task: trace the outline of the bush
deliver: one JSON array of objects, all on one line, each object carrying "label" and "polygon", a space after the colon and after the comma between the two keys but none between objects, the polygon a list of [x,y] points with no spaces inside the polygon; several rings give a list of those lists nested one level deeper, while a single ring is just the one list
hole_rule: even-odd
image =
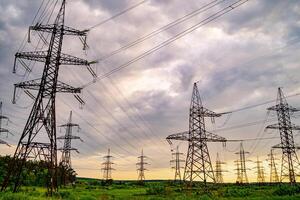
[{"label": "bush", "polygon": [[0,199],[3,200],[29,200],[29,197],[27,195],[19,193],[7,193],[2,195]]},{"label": "bush", "polygon": [[149,185],[146,191],[146,194],[151,195],[166,194],[166,188],[164,186],[160,185]]},{"label": "bush", "polygon": [[300,187],[299,185],[295,185],[295,186],[284,184],[286,185],[280,185],[273,193],[274,195],[281,196],[286,196],[286,195],[290,196],[300,193]]},{"label": "bush", "polygon": [[80,200],[96,200],[96,198],[91,196],[85,195],[87,196],[84,196],[80,197]]},{"label": "bush", "polygon": [[245,197],[249,196],[251,192],[250,191],[248,188],[227,188],[224,193],[224,197]]}]

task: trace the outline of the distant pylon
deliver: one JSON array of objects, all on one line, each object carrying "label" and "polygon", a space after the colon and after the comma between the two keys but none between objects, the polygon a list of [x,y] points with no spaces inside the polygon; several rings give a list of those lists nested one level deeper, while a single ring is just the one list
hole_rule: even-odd
[{"label": "distant pylon", "polygon": [[213,121],[214,117],[219,117],[223,114],[216,113],[205,108],[202,104],[201,98],[197,87],[197,83],[194,83],[192,97],[190,105],[189,120],[189,131],[187,131],[170,135],[166,138],[169,143],[171,143],[171,140],[179,140],[188,141],[188,150],[186,160],[183,180],[188,182],[190,185],[195,179],[199,179],[205,183],[209,181],[215,182],[215,178],[211,161],[207,144],[207,142],[220,142],[224,143],[227,141],[226,138],[216,135],[207,131],[205,127],[205,118],[209,117]]},{"label": "distant pylon", "polygon": [[183,153],[180,153],[177,145],[176,152],[171,154],[173,155],[172,156],[176,157],[174,158],[176,159],[173,159],[169,162],[173,165],[172,168],[175,169],[175,175],[174,180],[177,181],[181,181],[181,169],[183,168],[180,163],[185,161],[180,159],[181,155],[183,155]]},{"label": "distant pylon", "polygon": [[[73,127],[77,127],[78,129],[80,128],[78,124],[76,124],[72,123],[72,111],[70,111],[70,113],[68,123],[59,126],[65,128],[66,130],[65,136],[57,137],[57,139],[64,140],[64,144],[63,148],[61,148],[57,149],[62,151],[62,154],[60,164],[63,168],[63,172],[62,176],[63,180],[63,184],[65,184],[68,182],[66,175],[68,175],[66,173],[70,171],[68,170],[74,170],[72,169],[71,158],[71,151],[75,151],[78,153],[80,152],[75,148],[72,147],[71,141],[74,139],[78,139],[82,141],[80,137],[72,135],[72,133]],[[75,172],[73,173],[74,177],[75,177]],[[73,181],[74,180],[69,180],[69,181]]]},{"label": "distant pylon", "polygon": [[[6,129],[2,127],[2,120],[9,120],[9,118],[3,115],[2,110],[2,102],[0,102],[0,136],[4,133],[5,133],[7,137],[9,132],[10,134],[9,130]],[[0,140],[0,144],[5,144],[9,146],[7,142],[1,139]]]},{"label": "distant pylon", "polygon": [[254,163],[256,163],[257,177],[257,183],[264,183],[265,181],[265,176],[264,169],[262,161],[261,162],[257,156],[257,161]]},{"label": "distant pylon", "polygon": [[222,172],[225,172],[223,171],[222,170],[222,165],[226,163],[224,162],[222,162],[219,157],[219,154],[217,153],[216,163],[215,170],[215,175],[216,183],[222,183],[224,182],[223,177],[223,176]]},{"label": "distant pylon", "polygon": [[78,124],[76,124],[72,123],[72,111],[70,111],[70,113],[68,123],[58,126],[66,129],[66,131],[65,136],[57,137],[57,139],[59,139],[64,140],[64,144],[63,148],[61,148],[57,149],[62,151],[62,155],[60,163],[63,165],[69,167],[67,168],[72,168],[71,161],[71,151],[75,151],[78,153],[80,152],[75,148],[72,147],[71,141],[74,139],[78,139],[82,141],[80,137],[78,136],[73,136],[72,133],[73,127],[77,127],[78,129],[80,128]]},{"label": "distant pylon", "polygon": [[135,164],[139,167],[137,168],[138,174],[138,181],[142,183],[144,182],[145,178],[145,173],[144,173],[147,169],[146,170],[145,165],[147,165],[150,163],[145,162],[145,159],[148,157],[144,155],[143,151],[142,149],[141,156],[138,157],[138,163]]},{"label": "distant pylon", "polygon": [[282,157],[281,174],[280,181],[284,181],[287,178],[291,184],[296,183],[296,177],[299,172],[295,172],[299,165],[299,161],[296,152],[297,147],[295,145],[293,134],[292,130],[300,130],[300,127],[295,125],[291,123],[291,115],[295,112],[300,111],[299,109],[289,106],[283,93],[281,88],[278,88],[277,100],[276,105],[268,108],[268,110],[272,111],[276,111],[278,120],[278,123],[270,125],[265,128],[272,129],[279,129],[280,136],[281,140],[280,144],[274,146],[271,148],[278,148],[282,149]]},{"label": "distant pylon", "polygon": [[277,183],[279,182],[279,178],[276,167],[275,159],[273,151],[275,150],[271,149],[270,154],[268,154],[269,157],[268,162],[269,160],[270,172],[270,182],[273,183]]},{"label": "distant pylon", "polygon": [[112,168],[113,163],[114,164],[111,160],[112,160],[112,156],[110,154],[110,149],[108,149],[108,151],[107,155],[102,158],[104,158],[104,162],[102,163],[103,167],[102,169],[103,171],[103,176],[104,180],[106,180],[107,181],[112,179],[112,170],[114,170],[114,168]]},{"label": "distant pylon", "polygon": [[243,146],[242,141],[240,144],[240,150],[241,151],[234,153],[239,155],[239,159],[236,161],[237,165],[237,180],[236,182],[241,184],[248,183],[247,171],[246,164],[245,154],[247,154],[250,152],[245,152]]}]

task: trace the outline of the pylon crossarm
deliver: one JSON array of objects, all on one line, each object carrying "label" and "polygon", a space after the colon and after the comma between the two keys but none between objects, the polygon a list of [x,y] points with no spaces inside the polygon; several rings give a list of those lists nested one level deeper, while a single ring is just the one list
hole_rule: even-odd
[{"label": "pylon crossarm", "polygon": [[86,36],[88,32],[87,28],[86,30],[78,30],[74,28],[66,26],[64,26],[64,34],[67,35],[82,36]]},{"label": "pylon crossarm", "polygon": [[66,123],[68,124],[64,124],[57,127],[75,127],[73,126],[79,127],[79,124],[71,123]]},{"label": "pylon crossarm", "polygon": [[86,61],[88,60],[83,59],[70,55],[62,53],[61,56],[60,61],[62,65],[83,65],[87,66],[90,65],[90,62]]},{"label": "pylon crossarm", "polygon": [[1,115],[0,116],[0,120],[6,119],[4,120],[9,120],[9,118],[5,116]]},{"label": "pylon crossarm", "polygon": [[46,60],[47,55],[47,51],[36,51],[34,52],[19,52],[15,54],[15,58],[25,59],[35,61],[41,62],[45,62]]},{"label": "pylon crossarm", "polygon": [[[54,28],[59,29],[61,29],[62,28],[61,26],[57,26],[53,24],[44,25],[40,24],[35,24],[37,25],[31,26],[29,27],[29,31],[33,30],[36,31],[51,33],[53,32]],[[63,28],[63,33],[65,35],[86,36],[88,31],[89,30],[78,30],[64,25]]]},{"label": "pylon crossarm", "polygon": [[178,140],[189,141],[189,131],[184,131],[186,132],[177,133],[169,135],[166,139],[167,141],[174,140]]},{"label": "pylon crossarm", "polygon": [[[29,90],[38,90],[40,89],[40,85],[41,79],[35,79],[33,80],[27,81],[16,84],[15,83],[15,87],[24,89]],[[60,81],[57,82],[56,92],[69,93],[80,93],[82,88],[76,88]]]},{"label": "pylon crossarm", "polygon": [[202,115],[205,117],[219,117],[223,114],[216,113],[212,111],[211,111],[208,109],[203,107]]},{"label": "pylon crossarm", "polygon": [[[287,148],[285,145],[284,147],[280,144],[278,144],[271,147],[274,149],[280,149]],[[295,149],[300,149],[300,147],[299,146],[295,146],[293,145],[288,148]]]},{"label": "pylon crossarm", "polygon": [[[280,129],[278,128],[283,127],[277,123],[277,124],[268,125],[266,128],[269,129]],[[292,125],[285,128],[290,128],[294,130],[300,130],[300,126],[292,124]]]},{"label": "pylon crossarm", "polygon": [[74,136],[67,135],[63,136],[57,137],[57,139],[62,139],[66,140],[71,139],[80,139],[80,137],[78,136]]},{"label": "pylon crossarm", "polygon": [[209,142],[225,142],[228,140],[225,138],[212,133],[206,131],[206,137],[205,139]]},{"label": "pylon crossarm", "polygon": [[166,139],[169,141],[172,140],[192,141],[193,140],[206,140],[208,142],[225,142],[228,140],[225,138],[212,133],[206,131],[206,136],[203,138],[198,137],[190,138],[189,137],[189,133],[188,131],[184,131],[186,132],[177,133],[169,135]]},{"label": "pylon crossarm", "polygon": [[[48,52],[46,51],[36,51],[34,52],[19,52],[15,54],[15,58],[30,60],[40,62],[46,62],[47,56],[48,56]],[[94,63],[94,61],[90,62],[84,59],[83,59],[73,56],[67,54],[61,53],[60,62],[61,65],[80,65],[89,66],[89,65]]]},{"label": "pylon crossarm", "polygon": [[0,133],[10,133],[11,134],[8,129],[2,128],[0,128]]}]

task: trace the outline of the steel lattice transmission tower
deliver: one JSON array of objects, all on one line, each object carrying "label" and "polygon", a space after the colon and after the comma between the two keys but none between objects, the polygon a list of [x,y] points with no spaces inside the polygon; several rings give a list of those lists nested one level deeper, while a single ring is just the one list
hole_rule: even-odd
[{"label": "steel lattice transmission tower", "polygon": [[[3,120],[7,120],[8,122],[9,118],[3,115],[2,110],[2,102],[0,102],[0,137],[3,133],[6,134],[7,137],[9,132],[10,133],[8,129],[3,128],[2,125]],[[0,140],[0,144],[5,144],[9,146],[7,142],[1,139]]]},{"label": "steel lattice transmission tower", "polygon": [[69,181],[74,181],[72,180],[67,180],[70,179],[73,177],[68,177],[67,173],[69,173],[73,170],[72,175],[75,175],[75,173],[72,167],[71,160],[71,152],[73,151],[79,152],[77,149],[72,147],[72,140],[77,139],[81,140],[82,141],[80,137],[76,136],[75,137],[72,133],[74,127],[77,127],[79,131],[80,128],[78,124],[72,123],[72,111],[70,111],[70,113],[68,123],[58,126],[66,129],[66,131],[65,136],[57,137],[57,139],[62,140],[64,140],[64,143],[63,148],[57,149],[59,150],[63,151],[62,152],[61,160],[59,165],[60,165],[63,171],[62,172],[62,183],[65,184]]},{"label": "steel lattice transmission tower", "polygon": [[256,167],[257,173],[256,171],[257,175],[257,183],[265,183],[265,174],[263,164],[263,162],[259,160],[258,156],[257,159],[256,163],[255,161],[256,165]]},{"label": "steel lattice transmission tower", "polygon": [[238,160],[236,161],[237,169],[237,180],[236,182],[240,184],[248,183],[249,182],[248,180],[246,164],[245,154],[247,154],[250,152],[245,152],[242,143],[240,143],[240,151],[235,153],[236,154],[239,156]]},{"label": "steel lattice transmission tower", "polygon": [[111,160],[112,160],[112,156],[110,154],[110,149],[108,149],[108,151],[107,155],[102,158],[104,158],[104,162],[102,163],[103,167],[102,169],[103,171],[103,176],[104,180],[106,180],[107,181],[112,179],[112,170],[114,170],[114,168],[112,168],[113,163],[114,164]]},{"label": "steel lattice transmission tower", "polygon": [[281,140],[280,144],[274,146],[271,148],[278,148],[282,149],[282,155],[281,178],[281,182],[288,178],[289,182],[292,184],[296,183],[296,169],[298,170],[299,165],[299,161],[296,152],[297,147],[295,145],[293,133],[293,130],[300,130],[300,127],[295,125],[291,123],[291,115],[295,112],[300,111],[300,109],[295,108],[288,105],[288,104],[281,88],[278,88],[277,101],[276,105],[268,108],[268,110],[272,111],[276,111],[278,120],[277,124],[270,125],[265,128],[272,129],[278,129],[280,134],[280,138]]},{"label": "steel lattice transmission tower", "polygon": [[145,166],[150,164],[144,161],[147,159],[147,156],[144,155],[143,150],[141,152],[141,156],[138,157],[138,163],[136,163],[136,164],[138,168],[137,167],[138,175],[138,181],[142,183],[144,182],[145,178],[145,171],[147,170]]},{"label": "steel lattice transmission tower", "polygon": [[224,138],[214,134],[207,131],[205,127],[205,118],[208,117],[214,119],[214,117],[219,117],[222,115],[209,110],[207,108],[203,107],[199,92],[197,87],[197,83],[194,83],[193,91],[192,96],[190,107],[189,120],[189,131],[169,135],[166,139],[171,145],[171,140],[179,140],[188,141],[188,149],[185,167],[183,180],[189,182],[190,184],[197,178],[206,183],[209,178],[213,182],[215,182],[215,178],[211,161],[207,145],[207,142],[221,142],[225,143],[227,140]]},{"label": "steel lattice transmission tower", "polygon": [[222,165],[227,163],[221,161],[219,157],[219,154],[217,153],[216,161],[215,170],[215,179],[216,183],[222,183],[224,182],[223,178],[223,174],[221,174],[225,171],[222,170]]},{"label": "steel lattice transmission tower", "polygon": [[181,169],[183,168],[180,163],[184,162],[185,161],[181,159],[181,155],[183,155],[183,153],[180,153],[177,145],[176,152],[171,154],[173,155],[172,156],[176,157],[174,158],[176,159],[172,159],[170,162],[173,166],[172,165],[172,169],[175,169],[175,172],[174,181],[179,181],[183,180],[181,178]]},{"label": "steel lattice transmission tower", "polygon": [[275,160],[273,149],[272,148],[269,155],[268,153],[269,158],[268,161],[269,159],[270,173],[270,183],[279,183],[279,177],[277,171]]},{"label": "steel lattice transmission tower", "polygon": [[[75,88],[62,82],[58,81],[58,77],[60,65],[81,65],[89,67],[90,63],[86,60],[62,53],[63,39],[65,35],[69,35],[82,37],[86,37],[87,30],[81,31],[65,26],[65,10],[66,0],[62,0],[60,8],[53,24],[44,25],[39,23],[29,27],[29,31],[36,31],[49,33],[51,35],[47,51],[21,52],[17,52],[15,55],[15,59],[25,59],[44,63],[42,78],[23,82],[15,84],[15,88],[21,88],[27,90],[37,90],[38,92],[33,106],[14,154],[12,161],[9,165],[8,173],[2,185],[2,191],[6,188],[13,177],[14,186],[13,190],[16,192],[21,183],[21,172],[26,160],[30,158],[30,155],[34,148],[38,148],[38,153],[43,148],[48,148],[49,155],[44,158],[48,163],[48,171],[49,175],[48,186],[48,192],[51,196],[53,191],[57,190],[57,154],[56,131],[56,111],[55,107],[56,103],[56,92],[69,93],[73,93],[78,100],[82,101],[76,93],[80,93],[82,88]],[[42,144],[35,138],[40,138],[42,136],[47,138],[47,142]]]}]

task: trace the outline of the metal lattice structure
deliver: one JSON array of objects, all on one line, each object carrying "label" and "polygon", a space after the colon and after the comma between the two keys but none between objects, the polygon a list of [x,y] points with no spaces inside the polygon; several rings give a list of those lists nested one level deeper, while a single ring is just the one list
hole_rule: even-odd
[{"label": "metal lattice structure", "polygon": [[225,144],[226,138],[221,137],[212,133],[208,132],[205,127],[205,118],[208,117],[212,119],[215,117],[219,117],[222,115],[209,110],[207,108],[203,107],[199,92],[197,87],[197,83],[194,83],[193,91],[192,96],[190,107],[189,120],[189,131],[169,135],[166,139],[171,145],[171,140],[177,140],[188,141],[188,149],[185,167],[183,180],[189,182],[190,184],[197,178],[206,183],[209,179],[213,182],[215,182],[215,178],[213,169],[207,145],[207,142],[221,142]]},{"label": "metal lattice structure", "polygon": [[244,144],[240,143],[240,151],[235,153],[236,154],[239,156],[238,160],[236,161],[237,169],[237,178],[236,182],[239,184],[245,184],[249,182],[248,179],[247,173],[246,162],[245,154],[249,154],[249,152],[244,151],[243,145]]},{"label": "metal lattice structure", "polygon": [[265,174],[263,164],[263,162],[259,160],[258,156],[257,159],[256,163],[255,161],[256,165],[256,167],[257,173],[256,171],[257,175],[257,183],[265,183]]},{"label": "metal lattice structure", "polygon": [[278,123],[270,125],[265,128],[272,129],[278,129],[280,134],[280,138],[281,140],[280,144],[274,146],[271,148],[277,148],[282,149],[282,157],[281,174],[280,181],[283,181],[287,179],[292,184],[296,183],[296,176],[298,176],[299,171],[299,161],[296,152],[297,148],[294,141],[293,130],[300,130],[300,127],[292,124],[291,119],[291,115],[295,112],[300,111],[300,109],[295,108],[288,105],[288,104],[281,88],[278,88],[277,100],[276,105],[268,108],[269,111],[276,111],[277,115]]},{"label": "metal lattice structure", "polygon": [[114,164],[111,160],[112,160],[112,156],[110,154],[110,149],[108,149],[108,151],[107,155],[102,158],[104,158],[104,162],[102,163],[103,167],[102,169],[103,171],[103,176],[104,180],[106,180],[107,181],[112,179],[112,170],[114,170],[114,168],[112,168],[113,163]]},{"label": "metal lattice structure", "polygon": [[[56,92],[71,93],[75,95],[81,91],[81,88],[75,88],[58,80],[59,69],[61,65],[82,65],[88,67],[90,63],[86,60],[62,53],[63,39],[65,35],[77,36],[86,38],[87,30],[81,31],[65,26],[65,10],[66,0],[62,0],[60,8],[53,24],[48,24],[44,25],[39,23],[29,27],[29,39],[30,37],[30,31],[35,31],[39,32],[50,33],[51,37],[48,43],[48,49],[45,51],[23,52],[19,52],[15,54],[15,61],[31,60],[44,63],[42,78],[15,84],[15,88],[21,88],[27,91],[29,90],[37,90],[38,92],[34,103],[26,124],[22,133],[13,157],[12,161],[9,165],[7,175],[2,185],[2,190],[5,190],[12,180],[14,184],[13,191],[17,191],[21,183],[21,173],[26,161],[29,157],[29,154],[36,148],[40,149],[33,144],[38,143],[37,138],[44,138],[49,142],[43,143],[47,146],[49,154],[48,167],[49,178],[48,183],[48,193],[52,196],[52,192],[58,190],[57,181],[57,154],[56,131],[56,111],[55,107],[56,103]],[[82,101],[77,95],[77,99]]]},{"label": "metal lattice structure", "polygon": [[[62,153],[61,160],[59,164],[62,169],[62,175],[61,173],[62,182],[64,185],[68,183],[69,182],[73,181],[75,174],[76,176],[75,172],[72,167],[71,160],[71,152],[74,151],[78,153],[80,152],[76,149],[77,148],[72,147],[72,140],[77,139],[82,141],[80,137],[78,136],[74,136],[72,132],[73,130],[73,128],[78,128],[79,131],[80,127],[78,124],[72,123],[72,111],[70,111],[69,120],[68,118],[68,123],[58,126],[66,129],[66,132],[64,136],[58,137],[56,138],[59,140],[64,140],[64,143],[63,148],[61,148],[57,149],[62,151]],[[69,177],[69,172],[72,171],[72,177]]]},{"label": "metal lattice structure", "polygon": [[221,174],[225,171],[222,170],[222,165],[226,164],[226,163],[221,161],[219,157],[219,154],[217,153],[216,161],[215,170],[215,179],[216,183],[224,183],[223,176],[223,174]]},{"label": "metal lattice structure", "polygon": [[176,157],[174,158],[176,159],[172,159],[170,162],[173,166],[172,165],[172,169],[175,169],[175,172],[174,181],[179,181],[183,180],[181,178],[181,169],[183,168],[180,163],[184,162],[185,161],[180,158],[180,157],[184,154],[179,152],[178,146],[177,145],[176,152],[171,154],[173,155],[172,156]]},{"label": "metal lattice structure", "polygon": [[270,154],[268,154],[269,157],[268,162],[269,160],[270,174],[270,183],[279,183],[279,178],[276,166],[275,159],[276,161],[274,154],[274,149],[271,149]]},{"label": "metal lattice structure", "polygon": [[147,170],[145,166],[149,164],[150,163],[145,162],[145,161],[147,157],[147,156],[144,155],[143,150],[141,152],[141,156],[138,157],[138,163],[135,164],[139,167],[137,168],[138,174],[138,178],[137,180],[142,183],[144,182],[145,178],[145,171]]},{"label": "metal lattice structure", "polygon": [[[2,102],[0,102],[0,136],[2,136],[2,134],[6,134],[7,137],[10,132],[9,131],[9,130],[2,127],[3,120],[9,120],[9,118],[3,115],[2,110]],[[1,139],[0,140],[0,144],[4,144],[9,146],[7,142]]]}]

